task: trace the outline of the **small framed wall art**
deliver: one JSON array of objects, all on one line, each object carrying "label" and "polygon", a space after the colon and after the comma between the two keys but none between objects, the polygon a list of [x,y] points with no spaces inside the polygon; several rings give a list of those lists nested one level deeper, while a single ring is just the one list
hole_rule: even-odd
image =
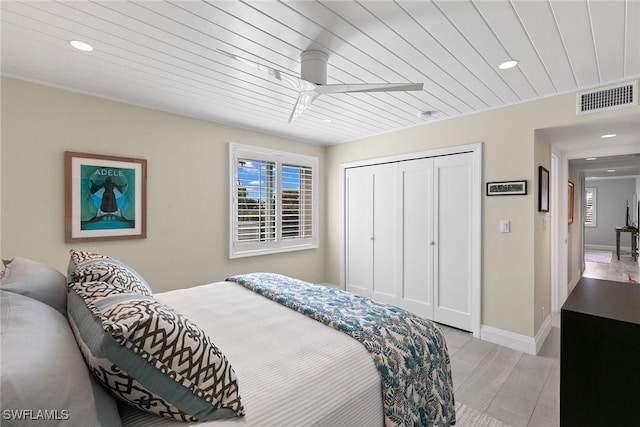
[{"label": "small framed wall art", "polygon": [[574,188],[575,188],[573,180],[569,180],[568,183],[568,224],[573,224],[574,220]]},{"label": "small framed wall art", "polygon": [[65,156],[65,243],[73,242],[146,238],[146,160],[141,159],[72,152],[66,151]]},{"label": "small framed wall art", "polygon": [[543,212],[549,212],[549,171],[545,168],[543,166],[539,166],[539,190],[538,211]]},{"label": "small framed wall art", "polygon": [[486,190],[487,196],[514,195],[527,195],[527,180],[521,180],[519,181],[513,181],[491,182],[486,183]]}]

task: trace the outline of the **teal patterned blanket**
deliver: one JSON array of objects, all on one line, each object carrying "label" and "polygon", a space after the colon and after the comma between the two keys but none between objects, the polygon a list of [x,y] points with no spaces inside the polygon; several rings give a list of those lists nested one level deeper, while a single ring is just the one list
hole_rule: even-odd
[{"label": "teal patterned blanket", "polygon": [[285,276],[271,273],[253,273],[231,277],[225,280],[236,282],[262,295],[349,335],[361,342],[371,355],[381,377],[386,426],[449,426],[455,423],[455,408],[450,361],[443,333],[434,323],[392,305],[384,304],[335,288],[315,285]]}]

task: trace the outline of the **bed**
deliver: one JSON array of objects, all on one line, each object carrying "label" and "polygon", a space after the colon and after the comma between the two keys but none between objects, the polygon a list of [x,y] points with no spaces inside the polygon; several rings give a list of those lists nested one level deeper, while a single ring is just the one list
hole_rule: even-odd
[{"label": "bed", "polygon": [[[0,402],[3,421],[17,425],[26,420],[47,419],[73,424],[116,426],[321,426],[448,425],[456,424],[449,358],[443,336],[438,327],[392,306],[379,304],[336,289],[310,284],[284,276],[263,273],[237,276],[218,282],[154,295],[142,277],[127,265],[100,254],[72,251],[70,266],[66,277],[53,268],[27,259],[14,259],[5,270],[0,288],[2,378]],[[151,397],[157,385],[159,395],[174,387],[177,395],[159,396],[165,400],[174,399],[160,417]],[[190,376],[175,367],[187,359],[181,350],[198,347],[190,356],[189,369],[198,373]],[[200,373],[209,366],[222,373],[215,387]],[[419,322],[418,335],[399,328],[401,324]],[[381,328],[379,310],[390,317]],[[180,325],[186,325],[187,334],[174,333]],[[203,353],[216,359],[202,362]],[[153,311],[152,321],[140,320]],[[200,364],[198,369],[191,369],[195,359]],[[178,349],[166,357],[167,348]],[[134,381],[120,381],[121,375]]]}]

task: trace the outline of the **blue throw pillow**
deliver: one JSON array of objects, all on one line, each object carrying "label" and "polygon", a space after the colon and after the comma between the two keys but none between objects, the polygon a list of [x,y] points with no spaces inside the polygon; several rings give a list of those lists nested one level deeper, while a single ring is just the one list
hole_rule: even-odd
[{"label": "blue throw pillow", "polygon": [[0,279],[0,289],[19,294],[35,299],[46,304],[55,309],[66,317],[66,294],[67,290],[65,277],[61,272],[54,268],[44,264],[25,258],[17,257],[5,263],[5,268]]},{"label": "blue throw pillow", "polygon": [[0,399],[3,419],[0,424],[9,426],[48,425],[73,425],[115,427],[121,424],[116,400],[95,380],[87,368],[66,318],[53,308],[34,299],[10,292],[0,291],[0,340],[2,344],[2,368],[0,372]]}]

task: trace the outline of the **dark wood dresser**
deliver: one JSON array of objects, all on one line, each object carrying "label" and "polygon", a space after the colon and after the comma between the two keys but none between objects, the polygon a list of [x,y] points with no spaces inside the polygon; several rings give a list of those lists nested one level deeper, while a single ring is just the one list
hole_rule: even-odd
[{"label": "dark wood dresser", "polygon": [[562,427],[583,426],[623,426],[640,425],[640,335],[640,285],[587,278],[582,278],[576,286],[561,309],[561,350],[560,419]]}]

